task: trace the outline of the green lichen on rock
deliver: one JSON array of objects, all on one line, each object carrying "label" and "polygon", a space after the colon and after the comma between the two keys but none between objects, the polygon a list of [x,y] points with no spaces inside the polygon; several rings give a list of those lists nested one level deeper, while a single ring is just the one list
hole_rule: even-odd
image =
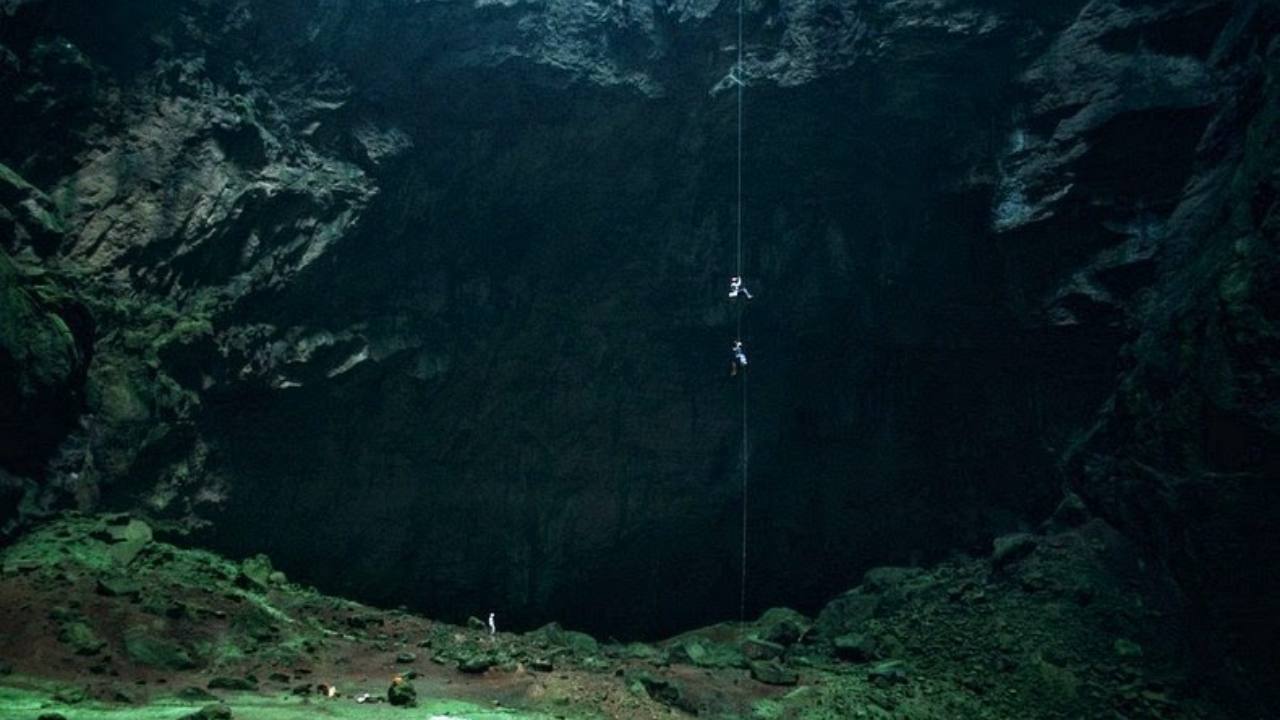
[{"label": "green lichen on rock", "polygon": [[0,251],[0,361],[19,370],[15,378],[5,378],[16,383],[21,398],[27,399],[35,397],[47,389],[68,382],[80,358],[75,339],[65,321],[56,314],[43,307],[30,293],[17,269],[8,256]]},{"label": "green lichen on rock", "polygon": [[0,438],[0,465],[23,471],[38,467],[73,426],[82,406],[84,378],[90,338],[77,336],[64,315],[75,311],[72,303],[54,304],[46,300],[54,294],[40,291],[40,284],[24,275],[7,254],[0,250],[0,426],[9,428]]},{"label": "green lichen on rock", "polygon": [[106,647],[107,643],[99,637],[87,623],[81,620],[74,620],[63,623],[58,635],[58,640],[66,645],[74,652],[79,655],[96,655]]},{"label": "green lichen on rock", "polygon": [[142,626],[135,626],[124,631],[123,640],[126,654],[130,661],[151,668],[174,671],[195,669],[199,664],[181,643],[166,637],[159,631],[154,628]]},{"label": "green lichen on rock", "polygon": [[0,237],[6,240],[4,247],[43,257],[51,255],[62,243],[67,230],[66,222],[53,201],[41,191],[29,183],[10,167],[0,162]]}]

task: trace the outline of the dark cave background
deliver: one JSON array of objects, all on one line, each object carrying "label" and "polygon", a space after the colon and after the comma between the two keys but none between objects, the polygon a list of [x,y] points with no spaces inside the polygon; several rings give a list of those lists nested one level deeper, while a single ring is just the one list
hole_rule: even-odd
[{"label": "dark cave background", "polygon": [[[721,84],[733,60],[734,15],[719,2],[537,3],[482,6],[394,1],[148,2],[0,1],[0,164],[5,312],[0,355],[3,519],[9,534],[61,507],[139,510],[177,536],[239,557],[264,551],[291,576],[358,599],[456,620],[494,610],[513,628],[552,621],[619,638],[658,636],[737,614],[739,386],[727,373],[735,310],[724,296],[733,267],[734,98]],[[987,553],[992,537],[1041,523],[1069,489],[1138,542],[1181,584],[1206,665],[1228,656],[1254,669],[1275,661],[1277,416],[1276,9],[1274,2],[1073,0],[1047,7],[989,0],[884,3],[799,0],[748,3],[745,231],[752,447],[749,613],[780,604],[813,611],[876,565],[929,563],[952,553]]]}]

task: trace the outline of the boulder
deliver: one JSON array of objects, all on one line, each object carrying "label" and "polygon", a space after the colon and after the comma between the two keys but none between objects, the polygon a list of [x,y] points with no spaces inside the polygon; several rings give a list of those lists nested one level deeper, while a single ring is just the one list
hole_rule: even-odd
[{"label": "boulder", "polygon": [[881,598],[877,595],[866,592],[860,587],[845,593],[829,603],[820,611],[814,625],[814,632],[820,637],[832,640],[848,633],[862,631],[867,621],[874,617],[879,609]]},{"label": "boulder", "polygon": [[107,643],[100,638],[87,623],[77,620],[64,623],[59,631],[58,640],[72,649],[77,655],[88,656],[96,655],[106,647]]},{"label": "boulder", "polygon": [[142,588],[139,583],[125,576],[108,576],[97,579],[95,587],[97,594],[108,597],[121,597],[135,600],[140,596]]},{"label": "boulder", "polygon": [[773,608],[766,611],[757,622],[758,636],[763,640],[785,646],[789,646],[801,640],[813,625],[812,621],[802,614],[789,608]]},{"label": "boulder", "polygon": [[866,633],[851,633],[834,638],[833,647],[838,658],[849,662],[862,663],[869,662],[877,657],[877,644],[872,636]]},{"label": "boulder", "polygon": [[797,685],[799,678],[798,673],[773,660],[767,661],[753,661],[748,664],[751,677],[761,683],[772,685],[784,686]]},{"label": "boulder", "polygon": [[749,637],[741,643],[740,647],[743,655],[749,660],[761,660],[777,658],[784,654],[786,649],[783,645],[754,637]]},{"label": "boulder", "polygon": [[186,648],[177,642],[163,637],[146,627],[136,626],[127,630],[124,635],[125,652],[129,660],[137,664],[159,669],[175,671],[194,669],[199,665]]},{"label": "boulder", "polygon": [[465,655],[458,662],[458,670],[464,673],[471,674],[480,674],[485,672],[490,668],[497,664],[497,661],[491,654],[484,652],[478,652]]},{"label": "boulder", "polygon": [[153,540],[153,532],[148,524],[140,520],[130,518],[122,525],[116,525],[108,528],[111,545],[109,549],[110,554],[120,565],[129,565]]},{"label": "boulder", "polygon": [[233,716],[232,711],[226,705],[220,704],[210,704],[202,708],[198,711],[181,717],[179,720],[230,720]]},{"label": "boulder", "polygon": [[212,679],[206,684],[209,689],[240,691],[255,691],[259,688],[256,680],[245,677],[226,677],[220,676]]},{"label": "boulder", "polygon": [[411,707],[417,705],[417,693],[412,683],[406,680],[397,680],[391,684],[388,690],[387,695],[388,702],[393,706],[404,707]]},{"label": "boulder", "polygon": [[1025,533],[1015,533],[996,538],[993,542],[992,562],[997,569],[1009,566],[1025,558],[1035,551],[1037,544],[1035,537]]},{"label": "boulder", "polygon": [[271,576],[274,571],[270,559],[266,555],[260,554],[246,559],[241,562],[236,582],[238,586],[248,589],[262,591],[268,589],[271,584]]},{"label": "boulder", "polygon": [[625,677],[628,686],[634,693],[646,696],[657,702],[667,706],[690,714],[697,715],[699,711],[698,706],[688,698],[682,685],[674,680],[662,677],[643,671],[628,673]]},{"label": "boulder", "polygon": [[909,667],[905,662],[897,660],[889,660],[878,663],[869,669],[867,676],[871,682],[882,685],[890,685],[903,683],[907,681],[910,671]]}]

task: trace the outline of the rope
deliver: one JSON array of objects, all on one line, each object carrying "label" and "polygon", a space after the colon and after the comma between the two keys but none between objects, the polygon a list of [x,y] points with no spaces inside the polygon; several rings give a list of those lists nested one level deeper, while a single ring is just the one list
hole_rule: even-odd
[{"label": "rope", "polygon": [[[737,61],[734,72],[736,78],[737,128],[736,256],[737,277],[743,278],[743,101],[745,80],[743,63],[744,51],[744,6],[744,0],[738,0],[737,31]],[[747,554],[748,544],[747,530],[748,512],[748,391],[747,374],[743,371],[741,383],[742,425],[741,454],[741,547],[739,617],[741,624],[746,622]],[[742,342],[743,311],[739,310],[737,318],[737,341]]]},{"label": "rope", "polygon": [[744,36],[743,25],[744,19],[743,0],[739,0],[738,5],[737,30],[738,34],[737,45],[737,59],[734,74],[737,79],[736,85],[737,107],[737,210],[736,229],[737,251],[736,265],[738,278],[743,276],[743,241],[742,237],[743,191],[743,98],[745,81],[743,63],[743,42]]}]

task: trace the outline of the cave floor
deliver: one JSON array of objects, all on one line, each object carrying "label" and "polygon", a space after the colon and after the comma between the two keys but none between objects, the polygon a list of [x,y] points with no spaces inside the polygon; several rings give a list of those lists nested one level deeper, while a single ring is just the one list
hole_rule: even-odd
[{"label": "cave floor", "polygon": [[[7,720],[179,720],[353,718],[584,720],[598,718],[648,719],[693,716],[723,720],[994,720],[1002,718],[1080,718],[1189,720],[1231,717],[1195,691],[1179,654],[1175,616],[1159,604],[1165,588],[1145,585],[1139,566],[1111,531],[1097,523],[1057,534],[1025,535],[998,542],[992,558],[960,559],[931,568],[883,568],[869,572],[862,585],[833,600],[815,620],[786,609],[769,610],[757,621],[704,627],[659,643],[606,644],[554,624],[528,633],[491,633],[478,619],[457,627],[400,610],[378,610],[292,583],[262,556],[237,563],[213,554],[156,542],[147,524],[127,516],[68,515],[42,526],[0,553],[0,718]],[[391,704],[413,690],[407,707]]]}]

